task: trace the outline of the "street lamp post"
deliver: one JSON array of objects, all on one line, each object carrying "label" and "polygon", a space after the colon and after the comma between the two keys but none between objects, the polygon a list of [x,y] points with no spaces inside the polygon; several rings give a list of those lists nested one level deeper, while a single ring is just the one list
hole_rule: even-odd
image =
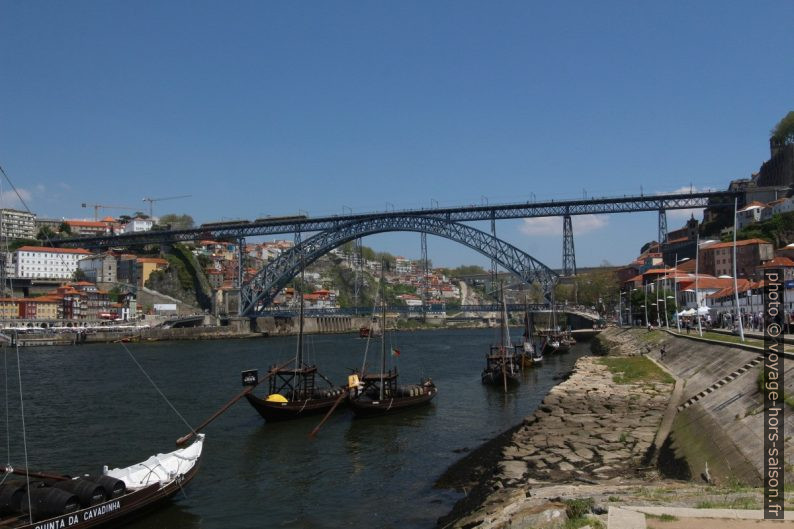
[{"label": "street lamp post", "polygon": [[644,301],[645,323],[646,328],[649,324],[648,316],[647,301],[647,283],[643,283],[644,297]]},{"label": "street lamp post", "polygon": [[740,309],[739,302],[737,280],[737,260],[736,256],[737,252],[736,247],[737,217],[738,197],[735,198],[734,215],[733,240],[733,270],[734,294],[736,314],[738,321],[739,334],[742,342],[745,342],[743,326]]}]

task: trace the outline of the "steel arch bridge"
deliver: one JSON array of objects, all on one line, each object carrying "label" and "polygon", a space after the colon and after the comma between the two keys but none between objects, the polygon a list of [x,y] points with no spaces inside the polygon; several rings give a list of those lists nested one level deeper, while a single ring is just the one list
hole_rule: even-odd
[{"label": "steel arch bridge", "polygon": [[241,286],[240,297],[240,315],[255,316],[269,304],[280,290],[299,273],[301,266],[306,266],[331,250],[353,239],[379,233],[397,231],[421,232],[446,238],[460,243],[496,261],[523,282],[539,284],[547,293],[558,280],[558,274],[542,263],[516,247],[487,233],[464,224],[431,217],[417,216],[373,218],[348,223],[310,237],[270,262],[249,281]]}]

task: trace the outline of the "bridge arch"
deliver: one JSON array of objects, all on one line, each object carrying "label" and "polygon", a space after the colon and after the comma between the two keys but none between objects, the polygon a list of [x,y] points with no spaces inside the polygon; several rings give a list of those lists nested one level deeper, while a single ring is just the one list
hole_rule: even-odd
[{"label": "bridge arch", "polygon": [[421,232],[446,238],[460,243],[496,261],[523,282],[540,284],[545,293],[556,283],[558,276],[554,271],[522,250],[487,233],[467,225],[437,218],[418,216],[396,216],[383,218],[374,218],[342,224],[333,229],[321,232],[305,240],[266,265],[248,282],[242,285],[240,305],[242,315],[255,315],[259,307],[267,306],[283,287],[298,274],[302,262],[305,267],[331,250],[351,240],[373,234],[396,231],[406,231]]}]

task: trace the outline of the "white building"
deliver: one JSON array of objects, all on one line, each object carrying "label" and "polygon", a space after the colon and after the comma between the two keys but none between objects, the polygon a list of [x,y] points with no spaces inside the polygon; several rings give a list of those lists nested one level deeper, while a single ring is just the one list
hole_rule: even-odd
[{"label": "white building", "polygon": [[413,269],[411,260],[399,256],[395,258],[395,270],[397,274],[407,274],[411,273]]},{"label": "white building", "polygon": [[765,210],[768,209],[766,205],[760,202],[754,201],[737,211],[737,228],[740,230],[749,225],[756,223],[760,221]]},{"label": "white building", "polygon": [[21,238],[32,239],[36,237],[35,219],[35,215],[27,212],[18,210],[5,208],[0,210],[0,237],[20,239]]},{"label": "white building", "polygon": [[150,219],[145,219],[136,217],[136,218],[130,220],[124,227],[124,233],[129,233],[149,231],[151,230],[156,220]]},{"label": "white building", "polygon": [[16,252],[16,277],[25,278],[71,279],[78,268],[78,261],[92,254],[87,250],[83,249],[52,248],[48,247],[22,246]]}]

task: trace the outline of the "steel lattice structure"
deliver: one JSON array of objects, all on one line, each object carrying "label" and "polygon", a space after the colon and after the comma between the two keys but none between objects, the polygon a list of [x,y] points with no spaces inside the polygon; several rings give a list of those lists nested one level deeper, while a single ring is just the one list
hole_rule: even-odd
[{"label": "steel lattice structure", "polygon": [[241,315],[254,316],[270,303],[275,296],[300,270],[331,250],[353,239],[377,233],[396,231],[411,231],[435,235],[459,242],[488,257],[494,257],[499,264],[526,283],[538,283],[546,292],[556,283],[558,276],[556,272],[519,249],[484,232],[466,225],[437,218],[419,216],[411,217],[400,216],[373,218],[338,226],[333,230],[324,231],[305,240],[266,265],[252,280],[242,286],[241,293]]},{"label": "steel lattice structure", "polygon": [[[327,308],[310,308],[304,310],[304,315],[310,317],[367,315],[380,312],[381,308],[367,307]],[[463,305],[455,307],[454,313],[499,313],[502,309],[501,304],[486,304],[484,305]],[[551,312],[551,307],[547,304],[517,304],[507,303],[507,312]],[[295,317],[299,315],[299,308],[284,308],[268,307],[259,311],[258,314],[279,317]],[[411,307],[404,305],[386,307],[386,313],[410,314],[420,317],[423,313],[420,307]],[[564,305],[558,305],[557,311],[578,314],[595,319],[599,318],[599,314],[589,313],[582,313]],[[432,307],[427,310],[427,313],[439,313],[443,310]]]},{"label": "steel lattice structure", "polygon": [[311,218],[303,216],[259,219],[253,222],[245,221],[220,223],[187,230],[139,232],[114,236],[76,238],[51,241],[54,246],[78,246],[88,248],[99,248],[113,246],[128,246],[169,243],[202,239],[231,240],[248,237],[300,232],[314,232],[336,230],[350,223],[382,219],[414,218],[418,216],[454,222],[459,222],[572,215],[605,214],[713,207],[733,207],[735,198],[740,193],[729,191],[680,194],[630,196],[594,199],[463,206],[459,207],[418,209],[398,211],[377,212],[353,215],[337,215]]},{"label": "steel lattice structure", "polygon": [[563,218],[563,247],[562,270],[564,276],[576,276],[576,266],[574,242],[573,234],[572,221],[570,215],[565,215]]}]

